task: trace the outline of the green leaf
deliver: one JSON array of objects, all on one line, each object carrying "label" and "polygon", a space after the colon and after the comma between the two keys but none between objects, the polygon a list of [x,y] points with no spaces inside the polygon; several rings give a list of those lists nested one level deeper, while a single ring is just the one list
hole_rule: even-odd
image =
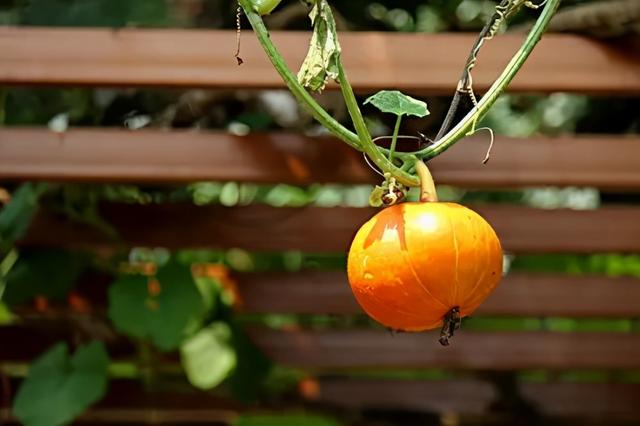
[{"label": "green leaf", "polygon": [[124,333],[137,338],[150,338],[159,349],[167,351],[177,349],[186,336],[185,330],[196,321],[200,321],[205,311],[203,301],[192,276],[189,266],[171,261],[159,269],[156,278],[139,275],[126,275],[119,278],[109,289],[109,303],[108,314],[117,329]]},{"label": "green leaf", "polygon": [[219,322],[201,330],[195,335],[184,342],[181,347],[181,361],[191,384],[200,389],[209,390],[216,387],[227,378],[236,365],[237,360],[235,351],[231,343],[232,333],[230,327],[225,323]]},{"label": "green leaf", "polygon": [[381,91],[365,100],[365,104],[370,103],[383,112],[394,114],[398,116],[407,115],[411,115],[419,117],[424,117],[430,114],[430,113],[425,102],[415,99],[398,91]]},{"label": "green leaf", "polygon": [[234,424],[234,426],[302,426],[340,426],[340,424],[335,420],[323,417],[301,414],[299,415],[275,416],[246,415],[239,418]]},{"label": "green leaf", "polygon": [[67,345],[63,343],[58,344],[42,355],[32,364],[27,377],[20,387],[13,404],[14,414],[27,426],[55,426],[67,424],[83,413],[88,407],[102,398],[106,392],[108,379],[107,375],[109,358],[102,342],[93,342],[78,349],[73,357],[69,357]]},{"label": "green leaf", "polygon": [[80,253],[57,250],[32,250],[21,252],[17,261],[7,275],[4,301],[10,305],[24,304],[30,301],[36,296],[44,296],[50,299],[63,299],[68,293],[86,267],[86,257]]},{"label": "green leaf", "polygon": [[335,21],[330,6],[326,0],[317,0],[309,15],[314,28],[309,50],[298,74],[298,81],[305,87],[312,91],[322,91],[325,87],[328,80],[331,79],[336,80],[338,77],[341,48],[337,36]]},{"label": "green leaf", "polygon": [[39,199],[49,187],[44,183],[27,183],[22,185],[13,193],[11,202],[0,211],[0,252],[6,251],[19,239],[25,234],[32,220],[38,209]]}]

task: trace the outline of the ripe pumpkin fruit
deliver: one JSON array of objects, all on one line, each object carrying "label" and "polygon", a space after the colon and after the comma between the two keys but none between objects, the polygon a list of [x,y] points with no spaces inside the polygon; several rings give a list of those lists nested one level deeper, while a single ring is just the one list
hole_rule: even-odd
[{"label": "ripe pumpkin fruit", "polygon": [[352,291],[364,311],[375,320],[392,329],[404,331],[424,331],[445,325],[440,342],[445,346],[458,324],[451,323],[474,312],[496,287],[501,279],[503,258],[500,242],[494,230],[478,213],[458,204],[437,202],[433,182],[427,170],[422,169],[423,191],[423,202],[407,202],[383,209],[359,229],[352,243],[348,258],[348,276]]}]

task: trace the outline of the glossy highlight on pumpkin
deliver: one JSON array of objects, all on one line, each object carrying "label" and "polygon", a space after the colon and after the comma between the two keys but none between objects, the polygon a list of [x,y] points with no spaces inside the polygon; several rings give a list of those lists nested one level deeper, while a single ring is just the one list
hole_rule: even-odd
[{"label": "glossy highlight on pumpkin", "polygon": [[494,291],[502,276],[502,250],[498,237],[490,225],[477,213],[458,204],[433,202],[399,204],[382,210],[359,229],[352,243],[348,259],[348,275],[353,293],[364,311],[381,324],[396,330],[419,331],[441,327],[445,315],[455,307],[459,307],[461,316],[470,315]]}]

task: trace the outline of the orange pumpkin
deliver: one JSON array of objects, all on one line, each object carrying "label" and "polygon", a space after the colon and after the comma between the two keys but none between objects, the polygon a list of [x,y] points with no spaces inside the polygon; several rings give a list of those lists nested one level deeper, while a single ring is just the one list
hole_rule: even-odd
[{"label": "orange pumpkin", "polygon": [[[382,210],[360,228],[351,246],[348,259],[348,275],[353,293],[364,311],[377,321],[394,330],[411,331],[421,331],[439,327],[445,322],[469,315],[488,297],[498,284],[502,276],[502,252],[499,240],[491,226],[477,213],[458,204],[433,202],[414,202],[395,205]],[[453,335],[452,327],[447,334]]]}]

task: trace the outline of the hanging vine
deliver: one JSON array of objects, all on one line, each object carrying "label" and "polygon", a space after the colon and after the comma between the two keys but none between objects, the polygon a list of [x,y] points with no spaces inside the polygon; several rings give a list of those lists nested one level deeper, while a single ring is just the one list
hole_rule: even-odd
[{"label": "hanging vine", "polygon": [[[323,71],[327,77],[332,75],[339,84],[356,132],[351,131],[339,123],[319,105],[286,64],[277,48],[273,43],[261,15],[271,12],[279,2],[269,2],[250,0],[238,0],[260,43],[274,66],[292,93],[311,114],[334,135],[355,149],[364,152],[383,173],[387,173],[399,183],[409,186],[419,186],[419,178],[410,172],[417,160],[426,161],[439,155],[463,138],[474,131],[476,123],[481,120],[493,104],[504,91],[527,59],[542,36],[559,5],[561,0],[547,0],[543,11],[528,35],[505,69],[482,99],[477,100],[473,94],[471,72],[477,61],[478,54],[484,42],[495,36],[503,22],[523,7],[537,8],[541,6],[525,0],[504,0],[496,7],[496,11],[482,31],[472,49],[463,71],[450,112],[433,144],[421,150],[407,153],[399,152],[390,157],[389,150],[376,146],[366,126],[342,62],[339,50],[333,56],[321,49],[309,67],[309,55],[306,62],[308,68]],[[314,25],[314,34],[321,34],[316,39],[330,39],[339,47],[333,16],[326,0],[306,1],[313,6],[310,16]],[[458,124],[448,130],[458,104],[460,95],[466,93],[473,97],[475,106]],[[310,55],[317,48],[312,41]],[[330,64],[326,63],[326,56],[332,56]]]}]

